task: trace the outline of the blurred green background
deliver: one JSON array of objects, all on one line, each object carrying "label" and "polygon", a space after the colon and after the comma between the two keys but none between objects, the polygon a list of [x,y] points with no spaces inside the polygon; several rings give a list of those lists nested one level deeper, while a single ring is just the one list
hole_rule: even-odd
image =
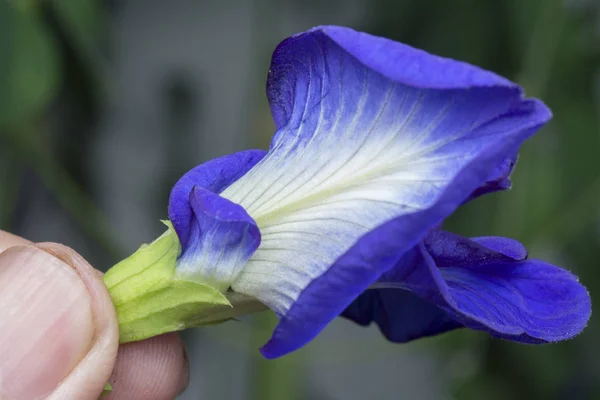
[{"label": "blurred green background", "polygon": [[[600,293],[600,163],[597,158],[600,151],[600,2],[593,0],[328,0],[169,1],[147,0],[5,0],[0,2],[0,228],[40,241],[58,241],[74,247],[100,269],[105,269],[160,233],[170,187],[185,170],[207,159],[247,147],[266,147],[273,129],[264,94],[264,84],[271,51],[286,36],[320,24],[341,24],[391,38],[443,55],[477,64],[522,83],[529,95],[542,98],[554,111],[554,120],[523,147],[510,191],[489,196],[465,206],[447,222],[450,229],[465,235],[504,235],[523,241],[533,255],[562,265],[576,273],[592,293]],[[263,361],[255,349],[266,340],[275,321],[267,314],[240,322],[184,333],[192,358],[192,384],[183,399],[528,399],[600,399],[600,323],[593,317],[587,330],[573,341],[534,348],[496,340],[477,332],[461,331],[403,346],[386,344],[377,332],[339,321],[304,349],[277,361]]]}]

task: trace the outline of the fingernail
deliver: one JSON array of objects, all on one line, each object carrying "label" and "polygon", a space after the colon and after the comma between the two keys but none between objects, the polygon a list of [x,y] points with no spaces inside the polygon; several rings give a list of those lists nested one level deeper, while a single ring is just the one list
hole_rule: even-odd
[{"label": "fingernail", "polygon": [[67,376],[85,355],[90,347],[94,336],[94,328],[90,296],[84,284],[73,268],[48,253],[33,247],[13,247],[0,254],[0,398],[7,398],[16,400],[27,399],[36,399],[48,394]]}]

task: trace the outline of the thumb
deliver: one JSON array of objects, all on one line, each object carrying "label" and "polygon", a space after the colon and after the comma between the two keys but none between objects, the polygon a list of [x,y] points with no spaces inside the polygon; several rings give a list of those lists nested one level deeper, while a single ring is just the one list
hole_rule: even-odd
[{"label": "thumb", "polygon": [[70,398],[85,399],[96,399],[108,380],[115,362],[118,343],[118,327],[112,303],[99,274],[77,254],[66,247],[54,244],[42,244],[37,247],[31,246],[12,247],[0,254],[0,361],[0,399],[35,399],[44,397],[60,399]]}]

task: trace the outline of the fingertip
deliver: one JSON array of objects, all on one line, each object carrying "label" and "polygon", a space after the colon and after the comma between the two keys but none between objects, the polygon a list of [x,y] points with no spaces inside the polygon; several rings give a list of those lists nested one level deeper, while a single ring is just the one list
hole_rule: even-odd
[{"label": "fingertip", "polygon": [[142,341],[125,344],[120,346],[114,371],[109,381],[113,389],[106,398],[112,400],[158,400],[175,398],[179,394],[187,387],[189,379],[189,367],[184,345],[178,334],[170,333]]},{"label": "fingertip", "polygon": [[[117,318],[110,296],[102,279],[102,274],[91,266],[78,254],[68,247],[53,243],[42,243],[35,246],[72,267],[85,286],[91,298],[92,310],[95,331],[91,348],[70,374],[64,379],[48,399],[60,399],[73,398],[95,400],[109,381],[113,389],[104,399],[151,400],[173,399],[187,387],[189,378],[189,367],[184,345],[178,334],[173,333],[160,336],[139,342],[130,343],[119,347],[118,342],[119,335]],[[0,231],[0,252],[7,248],[22,245],[31,245],[28,241]]]},{"label": "fingertip", "polygon": [[95,331],[92,345],[89,351],[72,372],[59,386],[49,399],[65,399],[69,398],[86,399],[96,399],[102,391],[112,372],[117,353],[119,336],[118,322],[112,301],[100,274],[80,255],[68,247],[54,243],[38,243],[37,247],[73,267],[86,287],[91,299]]},{"label": "fingertip", "polygon": [[14,246],[0,254],[0,366],[0,398],[40,398],[54,391],[62,380],[68,377],[88,352],[94,340],[95,328],[92,309],[92,299],[77,272],[69,265],[37,247],[29,246]]}]

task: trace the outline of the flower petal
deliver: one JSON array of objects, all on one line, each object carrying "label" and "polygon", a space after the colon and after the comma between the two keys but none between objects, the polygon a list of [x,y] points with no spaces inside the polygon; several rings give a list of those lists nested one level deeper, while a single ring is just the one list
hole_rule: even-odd
[{"label": "flower petal", "polygon": [[[285,314],[279,316],[282,318],[271,339],[260,351],[268,358],[275,358],[299,348],[316,336],[321,330],[384,273],[396,264],[401,256],[416,245],[430,229],[438,224],[463,202],[467,193],[483,180],[489,167],[497,165],[512,144],[504,142],[498,144],[488,152],[483,153],[467,167],[459,173],[434,205],[422,211],[406,214],[387,222],[362,236],[355,244],[320,275],[312,279]],[[303,278],[297,274],[289,275],[290,269],[280,265],[279,273],[273,273],[267,270],[266,274],[255,265],[255,269],[248,269],[260,252],[260,248],[232,286],[237,291],[257,297],[270,306],[271,299],[293,292],[294,286]],[[294,260],[290,260],[288,265],[293,265]],[[299,273],[306,272],[298,268]]]},{"label": "flower petal", "polygon": [[[428,322],[444,324],[450,319],[470,328],[488,332],[494,336],[518,342],[541,343],[568,339],[578,334],[585,326],[591,313],[589,294],[572,274],[555,266],[536,260],[513,259],[512,255],[521,254],[511,239],[497,238],[478,239],[479,243],[446,232],[432,231],[418,247],[405,255],[397,266],[381,277],[379,284],[407,289],[445,312],[438,315],[436,320]],[[355,314],[343,314],[361,324],[370,318],[379,325],[390,340],[418,329],[423,329],[423,321],[417,319],[412,324],[404,318],[406,312],[393,307],[406,297],[404,290],[385,289],[387,293],[386,297],[380,297],[380,303],[375,305],[388,311],[387,321],[380,318],[381,309],[363,309],[359,319]],[[505,252],[510,256],[496,252],[491,248],[511,249]],[[423,336],[432,333],[424,329]],[[480,243],[486,243],[489,247],[484,247]]]},{"label": "flower petal", "polygon": [[[475,238],[475,240],[467,239],[456,234],[439,230],[432,230],[427,235],[424,241],[427,251],[435,260],[437,265],[457,268],[474,265],[481,265],[495,263],[509,262],[515,259],[522,259],[526,257],[526,251],[520,243],[514,240],[506,238],[491,237]],[[499,251],[496,249],[502,249],[505,251]]]},{"label": "flower petal", "polygon": [[223,292],[227,290],[231,283],[260,244],[260,232],[254,221],[241,206],[231,202],[208,190],[195,186],[190,194],[189,202],[193,211],[193,217],[188,244],[177,261],[175,276],[178,278],[203,283]]},{"label": "flower petal", "polygon": [[[355,60],[365,70],[371,70],[398,84],[426,89],[468,89],[474,87],[500,87],[520,90],[516,84],[493,73],[463,62],[437,56],[388,39],[353,30],[349,28],[336,26],[320,26],[291,37],[281,43],[274,52],[267,85],[267,93],[273,117],[278,128],[282,128],[304,111],[297,105],[298,97],[308,97],[324,83],[318,81],[327,74],[333,75],[335,66],[332,62],[324,68],[316,57],[339,56],[341,52]],[[296,79],[301,78],[301,74],[313,74],[315,79],[311,81],[313,87],[297,85]],[[362,74],[358,69],[349,73]],[[313,102],[320,100],[314,97]],[[330,54],[329,50],[338,54]]]},{"label": "flower petal", "polygon": [[499,191],[510,189],[512,185],[510,178],[510,176],[516,164],[517,158],[517,153],[505,159],[492,173],[486,182],[472,193],[467,202],[483,195]]},{"label": "flower petal", "polygon": [[171,192],[169,202],[169,216],[184,250],[187,245],[190,233],[193,216],[190,200],[190,194],[193,188],[197,186],[218,194],[233,182],[241,177],[265,156],[266,152],[262,150],[247,150],[211,160],[196,167],[185,174],[174,186]]},{"label": "flower petal", "polygon": [[489,249],[502,254],[516,260],[522,260],[527,258],[528,254],[526,248],[518,241],[510,238],[487,236],[489,237],[480,237],[470,238],[470,240],[479,244]]},{"label": "flower petal", "polygon": [[577,277],[567,271],[540,260],[527,260],[504,262],[497,261],[481,265],[474,264],[464,268],[457,268],[437,262],[428,250],[423,256],[440,290],[441,297],[440,304],[453,312],[456,319],[468,327],[489,332],[493,336],[524,343],[540,343],[560,341],[574,337],[584,329],[591,314],[591,304],[588,292],[578,281]]},{"label": "flower petal", "polygon": [[[242,178],[223,191],[222,196],[242,205],[258,224],[262,235],[262,244],[232,286],[233,290],[258,298],[281,316],[289,316],[291,308],[310,293],[309,284],[318,278],[340,282],[336,271],[354,276],[323,313],[308,308],[291,318],[304,327],[286,350],[282,347],[271,354],[286,352],[308,341],[397,259],[380,257],[380,253],[395,257],[416,244],[429,228],[447,216],[489,178],[505,159],[516,152],[519,144],[550,118],[549,110],[540,102],[522,99],[520,88],[509,81],[470,65],[445,59],[387,40],[341,28],[324,27],[285,40],[274,53],[268,81],[268,92],[275,121],[279,128],[267,156]],[[376,269],[356,258],[365,246],[347,258],[342,258],[361,237],[377,227],[401,216],[407,216],[416,227],[398,228],[408,235],[396,236],[398,241],[380,246],[381,236],[370,239],[369,259],[380,264]]]},{"label": "flower petal", "polygon": [[364,326],[375,323],[379,326],[381,331],[388,340],[397,343],[402,343],[424,337],[436,335],[464,326],[453,319],[442,309],[421,299],[410,291],[393,288],[383,288],[381,289],[369,289],[362,294],[340,315]]}]

